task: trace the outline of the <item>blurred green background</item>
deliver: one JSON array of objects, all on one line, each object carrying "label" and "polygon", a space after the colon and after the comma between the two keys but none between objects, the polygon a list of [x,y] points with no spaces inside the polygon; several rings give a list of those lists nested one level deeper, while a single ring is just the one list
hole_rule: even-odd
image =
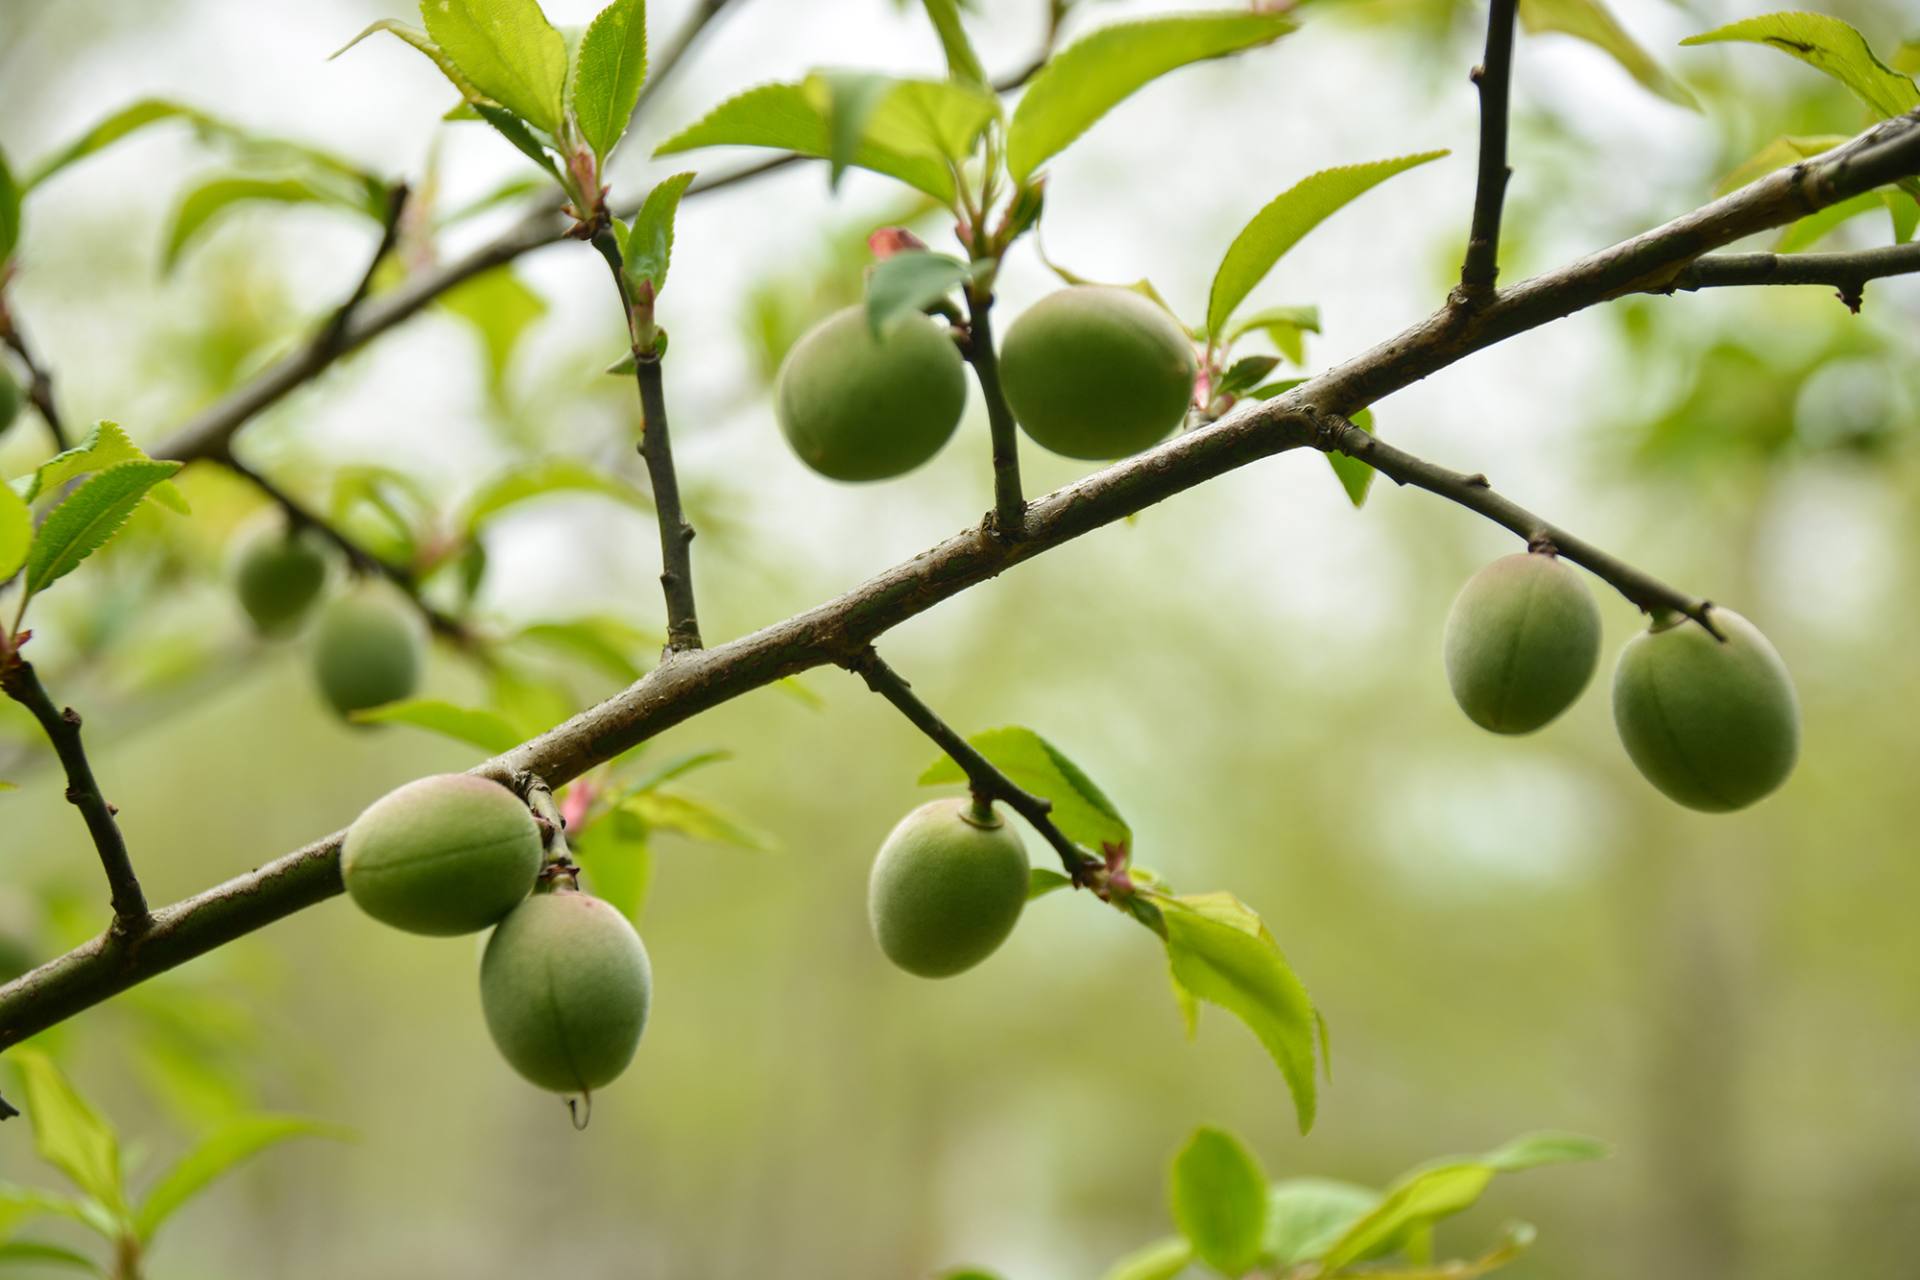
[{"label": "blurred green background", "polygon": [[[1506,344],[1376,406],[1384,435],[1467,471],[1663,577],[1746,612],[1786,655],[1805,706],[1804,760],[1779,796],[1729,818],[1680,811],[1639,780],[1613,737],[1603,679],[1566,718],[1522,742],[1481,734],[1452,705],[1440,667],[1439,631],[1452,592],[1513,539],[1435,498],[1383,485],[1355,512],[1318,457],[1282,455],[1047,555],[900,628],[882,650],[958,728],[1030,724],[1084,765],[1134,825],[1138,858],[1184,890],[1232,889],[1260,910],[1332,1023],[1335,1073],[1308,1138],[1258,1043],[1216,1009],[1186,1041],[1153,938],[1084,897],[1044,898],[992,962],[954,982],[924,983],[883,963],[863,917],[866,867],[932,748],[850,676],[812,673],[807,698],[760,692],[671,732],[646,757],[729,749],[684,790],[772,837],[775,853],[658,837],[643,924],[657,996],[641,1055],[580,1132],[495,1056],[476,1005],[476,943],[402,936],[331,901],[97,1010],[43,1038],[69,1072],[156,1161],[235,1108],[276,1107],[350,1124],[359,1140],[276,1150],[215,1192],[160,1248],[155,1276],[629,1275],[919,1277],[968,1261],[1026,1280],[1082,1276],[1165,1230],[1164,1163],[1196,1123],[1237,1131],[1276,1176],[1316,1172],[1376,1184],[1421,1159],[1552,1126],[1610,1139],[1613,1159],[1505,1181],[1442,1238],[1468,1250],[1515,1216],[1542,1228],[1517,1277],[1706,1279],[1911,1275],[1920,1233],[1920,959],[1912,788],[1920,694],[1915,415],[1920,286],[1874,284],[1858,318],[1822,290],[1751,290],[1616,303]],[[1455,275],[1471,193],[1479,9],[1442,0],[1310,5],[1301,32],[1251,56],[1182,72],[1138,95],[1053,165],[1044,237],[1051,258],[1095,279],[1148,277],[1191,318],[1231,234],[1271,195],[1321,166],[1450,145],[1456,153],[1362,200],[1291,255],[1254,301],[1320,305],[1306,367],[1323,368],[1427,313]],[[191,471],[192,521],[149,521],[39,615],[34,655],[56,697],[77,706],[152,899],[170,902],[339,827],[390,786],[479,756],[413,729],[345,729],[320,707],[301,644],[253,641],[220,578],[223,542],[258,502],[223,476]],[[812,604],[976,520],[991,496],[980,405],[932,468],[881,487],[837,487],[801,469],[773,429],[765,379],[796,330],[858,294],[860,235],[908,211],[880,179],[853,172],[834,199],[809,165],[686,206],[676,248],[668,378],[708,639],[730,638]],[[184,132],[155,131],[61,177],[30,205],[13,305],[55,372],[70,421],[112,417],[152,441],[287,348],[352,279],[371,243],[365,222],[303,207],[236,213],[163,275],[160,232],[184,182],[219,165]],[[397,42],[324,56],[396,4],[11,0],[0,12],[0,142],[18,165],[134,96],[165,94],[417,181],[432,154],[448,210],[516,175],[517,156],[479,129],[438,124],[446,86]],[[372,462],[412,473],[443,512],[500,469],[564,454],[640,481],[630,383],[597,375],[625,343],[598,261],[572,243],[524,259],[515,304],[429,313],[265,414],[240,437],[247,457],[319,500],[343,468]],[[1520,43],[1507,280],[1692,209],[1772,136],[1858,130],[1860,109],[1818,74],[1761,48],[1673,49],[1678,38],[1765,6],[1622,0],[1622,22],[1700,95],[1697,115],[1652,97],[1592,47],[1551,35]],[[936,72],[939,49],[914,5],[742,0],[655,100],[613,177],[628,198],[671,169],[644,157],[655,141],[739,87],[825,64]],[[562,495],[490,526],[477,610],[501,628],[594,614],[660,627],[651,518],[602,498]],[[91,853],[27,720],[0,708],[0,932],[36,961],[98,930],[106,908]],[[1044,25],[1039,0],[984,0],[971,23],[990,66],[1024,64]],[[1917,32],[1898,3],[1834,6],[1886,52]],[[1010,315],[1053,285],[1027,243],[1000,290]],[[0,1132],[0,1179],[46,1180],[19,1122]],[[437,654],[431,689],[461,702],[487,696],[471,663]],[[45,452],[35,421],[0,436],[0,473],[21,474]],[[1030,490],[1053,488],[1086,469],[1027,450]],[[1178,4],[1084,3],[1068,31]],[[1884,215],[1844,224],[1823,247],[1887,242]],[[499,230],[511,208],[448,230],[443,256]],[[1603,593],[1610,649],[1639,625],[1630,605]],[[574,673],[574,706],[613,692],[613,679]],[[552,0],[556,22],[585,22],[592,0]],[[488,359],[509,310],[531,321]],[[656,33],[689,8],[658,0]]]}]

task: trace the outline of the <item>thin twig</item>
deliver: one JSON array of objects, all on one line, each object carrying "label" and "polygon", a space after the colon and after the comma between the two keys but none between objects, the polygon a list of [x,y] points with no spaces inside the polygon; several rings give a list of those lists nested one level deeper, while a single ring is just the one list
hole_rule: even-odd
[{"label": "thin twig", "polygon": [[909,682],[888,665],[872,647],[865,647],[842,665],[862,678],[870,690],[885,698],[961,768],[975,797],[983,801],[1000,800],[1026,820],[1056,851],[1067,874],[1078,887],[1094,883],[1105,862],[1069,839],[1050,818],[1051,803],[1022,789],[942,720],[934,710],[913,693]]},{"label": "thin twig", "polygon": [[[1009,543],[977,528],[962,532],[829,601],[725,644],[662,663],[637,684],[474,769],[501,782],[526,769],[558,787],[641,742],[744,694],[814,667],[845,664],[887,630],[1042,553],[1259,459],[1311,444],[1329,414],[1347,415],[1493,344],[1611,299],[1670,281],[1702,254],[1920,170],[1920,111],[1880,124],[1857,139],[1652,230],[1501,292],[1463,318],[1450,307],[1278,396],[1171,439],[1028,504],[1025,538]],[[341,892],[338,832],[157,912],[135,949],[109,933],[0,986],[0,1050],[160,973]]]},{"label": "thin twig", "polygon": [[140,933],[148,923],[150,912],[115,817],[117,810],[105,799],[94,776],[81,737],[81,718],[71,707],[59,708],[41,683],[31,663],[13,649],[0,658],[0,689],[30,712],[41,725],[65,771],[67,780],[66,799],[79,809],[97,850],[108,883],[114,916],[113,931],[123,937]]},{"label": "thin twig", "polygon": [[1463,302],[1477,302],[1492,292],[1497,277],[1500,230],[1506,188],[1512,172],[1508,160],[1509,108],[1517,0],[1491,0],[1483,62],[1470,73],[1480,100],[1480,122],[1477,182],[1470,234],[1462,269],[1459,294]]},{"label": "thin twig", "polygon": [[57,453],[70,447],[71,441],[55,401],[51,374],[38,359],[6,302],[4,295],[0,293],[0,340],[16,354],[28,376],[28,397],[42,419]]},{"label": "thin twig", "polygon": [[591,241],[609,266],[627,322],[642,412],[642,437],[638,450],[648,469],[663,559],[660,578],[667,614],[668,653],[678,653],[702,648],[692,576],[690,547],[696,533],[683,514],[672,450],[659,351],[654,333],[641,331],[617,244],[611,233],[602,229]]},{"label": "thin twig", "polygon": [[994,492],[994,528],[1001,537],[1014,538],[1021,536],[1026,505],[1020,475],[1017,426],[1001,385],[990,317],[992,296],[978,296],[971,288],[968,292],[969,330],[966,355],[973,367],[986,404],[991,438]]},{"label": "thin twig", "polygon": [[381,236],[353,290],[337,307],[328,323],[315,340],[315,345],[332,355],[343,350],[347,329],[355,313],[370,291],[379,267],[398,241],[410,189],[404,181],[390,187],[381,226]]},{"label": "thin twig", "polygon": [[292,528],[310,530],[338,549],[356,573],[383,578],[398,588],[433,632],[460,646],[468,646],[473,640],[473,633],[465,623],[428,602],[420,582],[411,570],[393,563],[367,549],[254,468],[227,453],[219,459],[220,463],[256,487],[285,513]]},{"label": "thin twig", "polygon": [[1741,286],[1820,285],[1833,287],[1852,311],[1860,311],[1865,285],[1872,280],[1920,272],[1920,240],[1905,244],[1877,247],[1860,251],[1787,254],[1761,252],[1711,255],[1697,259],[1677,275],[1662,292]]},{"label": "thin twig", "polygon": [[1721,639],[1708,611],[1712,602],[1686,594],[1532,513],[1494,490],[1484,475],[1456,472],[1421,459],[1382,441],[1339,415],[1326,415],[1310,441],[1316,448],[1361,460],[1399,485],[1409,485],[1442,496],[1483,516],[1523,538],[1531,551],[1548,551],[1590,570],[1645,613],[1670,612],[1685,615]]}]

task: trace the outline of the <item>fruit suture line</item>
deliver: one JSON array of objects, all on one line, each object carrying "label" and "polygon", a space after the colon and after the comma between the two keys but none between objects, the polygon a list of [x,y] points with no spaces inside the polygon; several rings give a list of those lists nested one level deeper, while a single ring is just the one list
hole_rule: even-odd
[{"label": "fruit suture line", "polygon": [[[1027,506],[1019,540],[996,538],[991,519],[878,576],[836,600],[716,648],[682,652],[627,690],[471,771],[504,782],[525,770],[557,786],[674,724],[788,675],[821,665],[855,666],[875,638],[909,617],[1062,543],[1253,461],[1297,447],[1326,448],[1351,434],[1342,417],[1494,343],[1627,292],[1665,292],[1710,250],[1920,171],[1920,111],[1884,123],[1840,148],[1766,178],[1660,228],[1467,306],[1454,302],[1404,333],[1275,398],[1145,450]],[[335,835],[153,915],[148,928],[132,938],[110,932],[0,988],[0,1049],[138,982],[342,890],[342,838]],[[1700,778],[1694,728],[1722,729],[1712,699],[1761,692],[1766,717],[1792,707],[1790,685],[1781,699],[1756,632],[1753,643],[1720,611],[1730,643],[1714,646],[1703,631],[1665,629],[1643,639],[1649,712],[1677,756],[1649,764],[1627,730],[1641,710],[1615,705],[1631,755],[1653,782],[1686,804],[1685,783],[1703,784],[1710,806],[1744,802],[1718,778]],[[1695,724],[1659,698],[1671,673],[1731,653],[1740,664],[1734,677],[1707,676],[1708,697]],[[1410,480],[1428,465],[1399,451],[1349,440],[1356,457],[1396,461]],[[1783,754],[1775,749],[1769,759],[1743,763],[1740,785],[1752,792]],[[340,341],[352,345],[378,331],[371,315],[347,326]],[[1571,539],[1554,544],[1568,558],[1606,561],[1591,548]],[[202,447],[230,435],[244,416],[186,440]],[[990,816],[977,812],[952,816],[985,834],[996,830]],[[416,288],[391,304],[417,310],[426,300]],[[509,922],[534,903],[568,900],[542,893],[512,909]],[[299,375],[272,392],[263,405],[318,370]],[[567,1085],[590,1087],[582,1071],[572,1070]],[[1496,508],[1455,498],[1498,520]],[[1675,637],[1699,641],[1683,651],[1668,642]],[[1688,614],[1707,624],[1704,603]],[[1063,378],[1087,372],[1064,366]]]}]

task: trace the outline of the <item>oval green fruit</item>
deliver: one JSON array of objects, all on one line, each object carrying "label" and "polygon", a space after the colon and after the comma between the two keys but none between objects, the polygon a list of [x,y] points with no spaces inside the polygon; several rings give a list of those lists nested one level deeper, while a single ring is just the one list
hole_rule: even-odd
[{"label": "oval green fruit", "polygon": [[424,777],[402,786],[369,806],[349,827],[342,847],[341,872],[347,891],[357,905],[376,920],[410,932],[439,936],[476,932],[500,920],[532,891],[543,856],[541,834],[528,808],[513,792],[491,780],[462,773]]},{"label": "oval green fruit", "polygon": [[365,591],[337,597],[323,609],[315,639],[314,659],[317,679],[325,700],[342,716],[411,696],[417,687],[423,662],[423,647],[416,619],[393,600]]},{"label": "oval green fruit", "polygon": [[648,955],[635,929],[616,908],[583,892],[560,888],[528,897],[497,926],[483,954],[480,980],[483,1011],[492,1039],[508,1063],[528,1081],[557,1093],[586,1093],[610,1083],[632,1062],[649,1014],[652,981]]},{"label": "oval green fruit", "polygon": [[240,604],[262,635],[282,634],[294,628],[318,599],[326,581],[327,560],[316,540],[274,522],[243,536],[234,558],[234,585]]},{"label": "oval green fruit", "polygon": [[1776,789],[1791,772],[1799,750],[1799,711],[1796,693],[1785,664],[1763,634],[1740,614],[1716,607],[1707,615],[1726,639],[1719,642],[1702,627],[1684,620],[1645,631],[1625,645],[1615,671],[1613,698],[1616,727],[1634,765],[1659,791],[1686,807],[1709,812],[1727,812],[1748,806]]},{"label": "oval green fruit", "polygon": [[995,951],[1012,931],[1022,911],[1028,891],[1029,865],[1019,836],[996,815],[983,824],[968,797],[936,800],[909,813],[890,833],[877,854],[869,881],[869,916],[874,935],[886,957],[907,972],[928,978],[949,976],[973,967]]},{"label": "oval green fruit", "polygon": [[967,393],[964,362],[944,327],[917,313],[890,322],[876,342],[862,306],[837,312],[804,335],[788,353],[777,376],[775,412],[784,435],[799,458],[819,474],[841,481],[870,481],[900,476],[932,458],[953,434],[964,411]]},{"label": "oval green fruit", "polygon": [[1601,621],[1591,594],[1577,572],[1552,555],[1520,552],[1494,561],[1475,574],[1456,597],[1447,619],[1444,641],[1446,675],[1457,703],[1477,725],[1500,734],[1523,734],[1539,729],[1567,709],[1587,686],[1597,665]]},{"label": "oval green fruit", "polygon": [[1023,313],[1008,330],[1000,359],[1001,380],[1010,406],[1026,434],[1047,450],[1080,460],[1109,460],[1137,452],[1161,440],[1181,424],[1190,406],[1197,370],[1192,342],[1176,321],[1151,300],[1129,290],[1104,286],[1075,286],[1050,294]]}]

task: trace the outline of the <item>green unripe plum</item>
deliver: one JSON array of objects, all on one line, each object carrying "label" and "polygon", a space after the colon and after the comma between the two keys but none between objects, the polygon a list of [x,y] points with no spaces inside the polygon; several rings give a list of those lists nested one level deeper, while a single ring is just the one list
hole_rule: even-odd
[{"label": "green unripe plum", "polygon": [[276,523],[260,527],[242,538],[234,558],[234,585],[240,604],[262,635],[282,634],[296,627],[318,599],[327,579],[327,559],[313,537],[292,532]]},{"label": "green unripe plum", "polygon": [[1456,702],[1477,725],[1500,734],[1523,734],[1539,729],[1566,710],[1587,686],[1596,668],[1600,641],[1600,617],[1590,591],[1575,570],[1547,554],[1519,553],[1497,559],[1474,575],[1457,595],[1447,619],[1444,642],[1446,672]]},{"label": "green unripe plum", "polygon": [[342,847],[341,870],[347,891],[357,905],[376,920],[410,932],[441,937],[476,932],[500,920],[532,891],[543,857],[541,833],[526,805],[511,791],[494,781],[466,774],[427,776],[404,785],[369,806],[349,827]]},{"label": "green unripe plum", "polygon": [[353,593],[336,598],[323,609],[315,639],[314,660],[319,687],[326,700],[341,716],[411,696],[417,687],[423,663],[423,645],[416,619],[396,602],[377,593]]},{"label": "green unripe plum", "polygon": [[535,1085],[560,1093],[588,1093],[615,1080],[632,1060],[648,1018],[652,981],[648,955],[635,929],[616,908],[585,893],[562,887],[528,897],[497,926],[483,954],[480,981],[484,1016],[492,1038],[509,1066]]},{"label": "green unripe plum", "polygon": [[1028,893],[1029,865],[1019,836],[995,814],[983,820],[968,797],[936,800],[911,812],[891,831],[878,852],[869,881],[869,914],[872,930],[884,954],[903,971],[929,978],[951,976],[977,965],[999,947],[1016,925]]},{"label": "green unripe plum", "polygon": [[1634,765],[1656,788],[1681,805],[1708,812],[1727,812],[1748,806],[1775,790],[1791,772],[1799,750],[1799,710],[1794,685],[1782,659],[1760,631],[1738,613],[1716,607],[1707,615],[1726,640],[1718,641],[1703,628],[1685,620],[1653,628],[1632,639],[1622,651],[1615,672],[1613,696],[1616,727]]},{"label": "green unripe plum", "polygon": [[837,312],[804,335],[789,352],[777,375],[775,412],[784,435],[799,458],[819,474],[841,481],[868,481],[898,477],[931,459],[953,434],[964,411],[967,394],[965,364],[945,328],[918,314],[900,317],[885,327],[879,341],[873,335],[863,306]]},{"label": "green unripe plum", "polygon": [[999,362],[1005,395],[1020,425],[1035,442],[1055,453],[1082,460],[1108,460],[1135,453],[1160,441],[1181,424],[1191,403],[1197,368],[1192,342],[1179,324],[1158,305],[1131,290],[1104,286],[1076,286],[1052,293],[1024,312],[1008,330]]}]

